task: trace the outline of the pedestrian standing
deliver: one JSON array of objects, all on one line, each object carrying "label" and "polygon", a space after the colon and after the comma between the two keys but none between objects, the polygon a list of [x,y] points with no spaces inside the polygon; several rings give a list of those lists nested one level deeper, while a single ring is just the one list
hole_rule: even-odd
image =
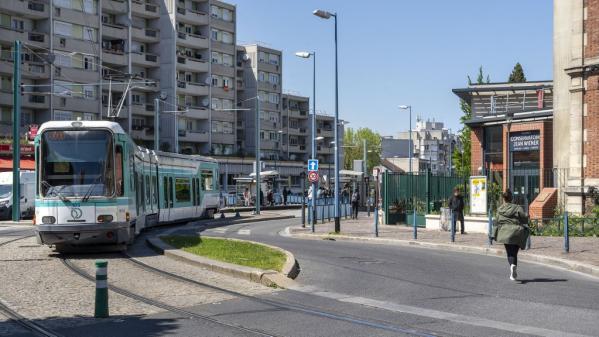
[{"label": "pedestrian standing", "polygon": [[289,192],[286,187],[284,187],[283,192],[283,203],[286,207],[287,203],[287,199]]},{"label": "pedestrian standing", "polygon": [[250,205],[251,196],[250,193],[249,188],[245,188],[245,190],[243,194],[244,204],[247,207],[251,206]]},{"label": "pedestrian standing", "polygon": [[509,189],[502,194],[504,202],[497,210],[496,221],[493,230],[493,236],[496,241],[504,244],[510,268],[510,278],[513,282],[517,280],[517,256],[520,249],[525,249],[530,231],[528,224],[528,218],[521,206],[516,204],[512,203],[513,197]]},{"label": "pedestrian standing", "polygon": [[452,227],[455,232],[456,228],[457,221],[460,221],[460,233],[465,235],[464,216],[464,207],[465,205],[463,197],[460,192],[458,188],[455,188],[453,196],[449,199],[449,207],[452,212]]},{"label": "pedestrian standing", "polygon": [[360,195],[358,189],[355,189],[353,193],[351,198],[352,212],[352,219],[357,219],[358,215],[358,208],[360,199]]}]

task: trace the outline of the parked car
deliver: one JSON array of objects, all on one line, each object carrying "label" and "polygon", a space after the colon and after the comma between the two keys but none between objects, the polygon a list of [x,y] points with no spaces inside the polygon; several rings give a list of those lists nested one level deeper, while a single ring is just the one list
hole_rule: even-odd
[{"label": "parked car", "polygon": [[[20,171],[20,204],[21,218],[28,218],[34,216],[35,188],[35,171]],[[12,202],[13,172],[0,172],[0,219],[10,219],[12,215]]]}]

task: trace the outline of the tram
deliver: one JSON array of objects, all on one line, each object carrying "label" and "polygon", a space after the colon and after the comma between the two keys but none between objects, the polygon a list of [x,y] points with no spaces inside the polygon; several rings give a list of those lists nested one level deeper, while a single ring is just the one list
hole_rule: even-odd
[{"label": "tram", "polygon": [[214,159],[203,156],[158,152],[137,146],[118,123],[106,121],[53,121],[42,124],[35,139],[36,179],[35,222],[38,242],[55,247],[59,251],[74,246],[83,246],[105,244],[130,244],[143,229],[161,224],[188,221],[204,217],[213,218],[219,207],[218,163]]}]

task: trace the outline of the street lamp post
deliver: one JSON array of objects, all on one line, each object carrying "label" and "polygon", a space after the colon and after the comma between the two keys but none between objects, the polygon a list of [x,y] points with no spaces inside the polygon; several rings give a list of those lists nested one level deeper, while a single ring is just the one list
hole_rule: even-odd
[{"label": "street lamp post", "polygon": [[413,214],[413,239],[417,239],[416,211],[413,186],[413,174],[412,165],[413,151],[412,132],[411,128],[412,122],[412,105],[402,105],[398,107],[404,110],[409,109],[409,141],[410,145],[409,158],[409,174],[411,185],[412,198]]},{"label": "street lamp post", "polygon": [[[313,65],[313,87],[312,106],[311,139],[311,159],[316,159],[317,155],[316,148],[316,96],[316,56],[315,52],[297,52],[296,56],[303,58],[310,58],[312,55]],[[314,233],[314,226],[316,222],[316,194],[318,186],[318,182],[312,182],[312,197],[311,199],[313,215],[312,218],[312,230]]]},{"label": "street lamp post", "polygon": [[335,178],[334,193],[335,210],[334,214],[335,226],[335,232],[340,233],[340,218],[339,195],[339,141],[339,119],[338,84],[338,34],[337,23],[338,13],[332,13],[322,10],[315,10],[313,13],[314,15],[324,19],[329,19],[334,16],[334,31],[335,53],[335,112],[334,125],[335,123],[334,137],[336,141],[334,151]]}]

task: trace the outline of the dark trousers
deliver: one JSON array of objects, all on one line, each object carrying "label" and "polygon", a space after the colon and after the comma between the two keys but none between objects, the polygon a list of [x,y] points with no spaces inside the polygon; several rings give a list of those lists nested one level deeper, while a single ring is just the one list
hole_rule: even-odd
[{"label": "dark trousers", "polygon": [[454,231],[457,231],[457,227],[456,226],[458,220],[460,223],[460,233],[464,234],[465,232],[464,220],[463,216],[460,212],[456,212],[454,211],[452,215],[452,224]]},{"label": "dark trousers", "polygon": [[357,219],[358,215],[358,202],[352,202],[352,219]]},{"label": "dark trousers", "polygon": [[517,257],[519,250],[520,249],[518,245],[512,244],[504,244],[508,260],[509,265],[517,265]]}]

